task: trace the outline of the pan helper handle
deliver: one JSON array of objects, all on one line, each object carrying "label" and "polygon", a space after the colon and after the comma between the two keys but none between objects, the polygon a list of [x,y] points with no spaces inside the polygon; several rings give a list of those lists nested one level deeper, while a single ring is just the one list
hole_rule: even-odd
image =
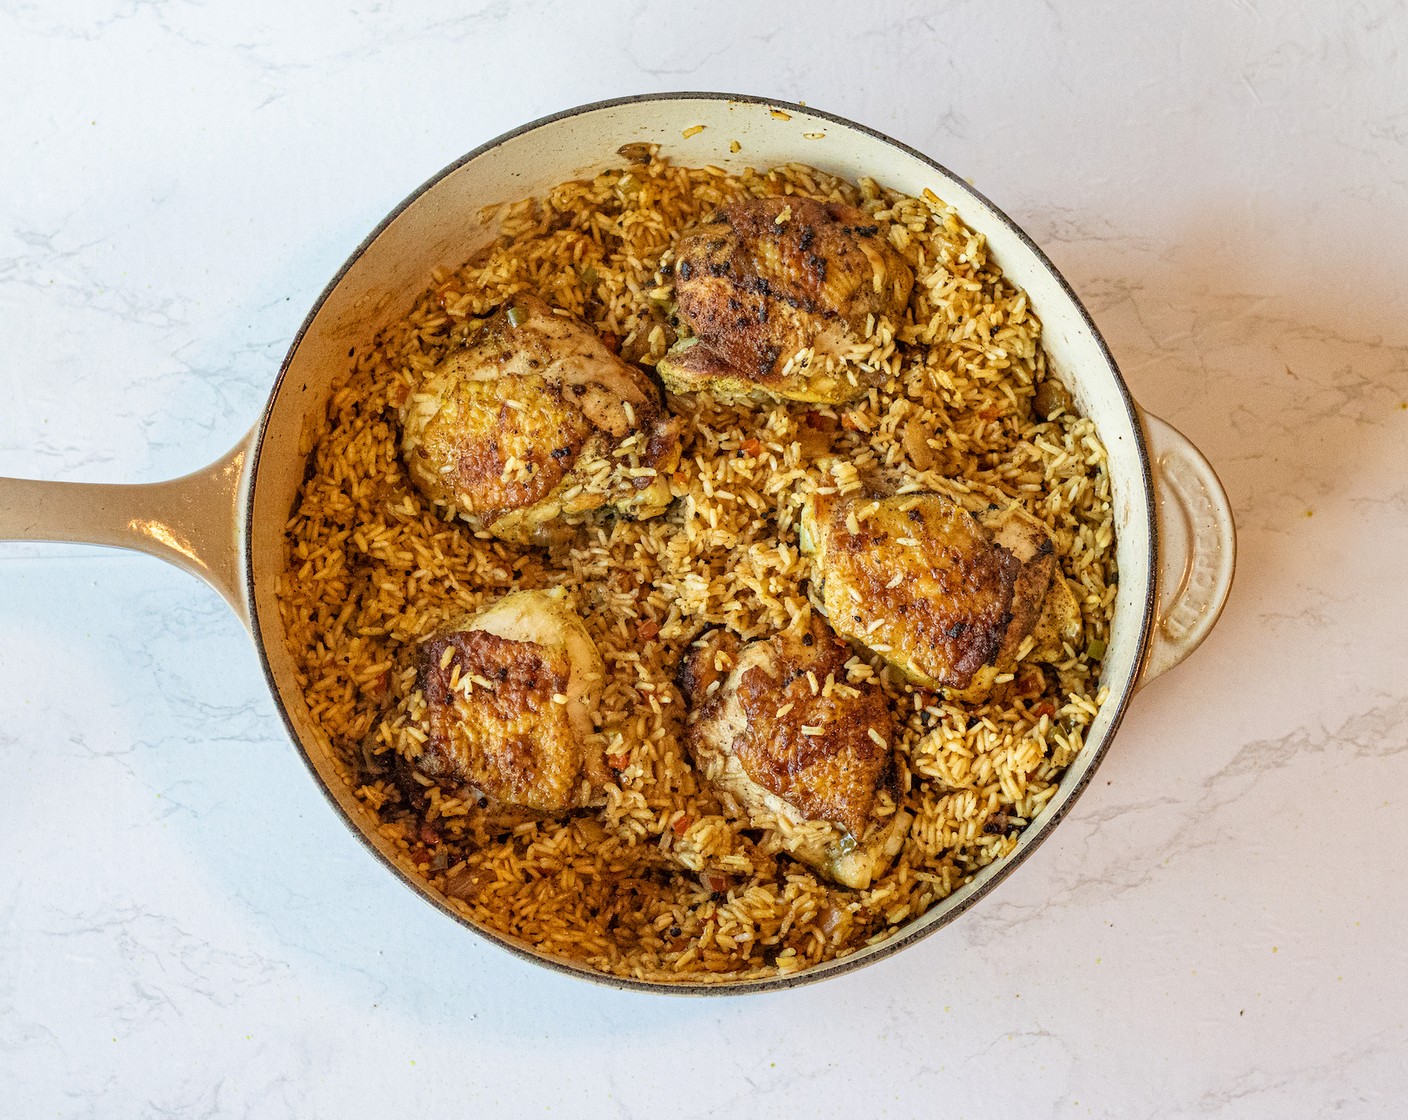
[{"label": "pan helper handle", "polygon": [[1236,536],[1229,498],[1209,462],[1187,438],[1161,419],[1144,411],[1142,415],[1150,454],[1158,523],[1158,598],[1152,638],[1140,681],[1140,687],[1180,663],[1202,643],[1217,620],[1229,595],[1235,566]]}]

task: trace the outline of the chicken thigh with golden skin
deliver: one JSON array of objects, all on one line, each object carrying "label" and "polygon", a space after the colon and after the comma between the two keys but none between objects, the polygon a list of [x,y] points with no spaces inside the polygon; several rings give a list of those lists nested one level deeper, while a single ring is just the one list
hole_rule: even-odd
[{"label": "chicken thigh with golden skin", "polygon": [[555,815],[590,804],[610,776],[599,744],[594,744],[589,700],[605,679],[604,667],[593,641],[560,590],[511,592],[484,611],[422,643],[419,650],[419,685],[424,701],[422,729],[427,736],[414,766],[427,777],[448,782],[484,799],[492,813],[519,811],[528,817]]},{"label": "chicken thigh with golden skin", "polygon": [[679,425],[665,410],[659,391],[643,371],[620,360],[585,322],[555,311],[535,296],[523,292],[492,316],[473,337],[431,369],[401,407],[402,451],[412,481],[434,504],[458,514],[474,528],[517,543],[534,543],[552,536],[557,518],[610,505],[637,518],[660,514],[670,500],[667,476],[677,468],[680,454]]},{"label": "chicken thigh with golden skin", "polygon": [[726,398],[762,392],[774,397],[818,403],[844,403],[867,393],[867,379],[845,356],[872,316],[900,320],[913,287],[913,272],[870,217],[857,208],[788,195],[729,203],[681,238],[674,268],[678,314],[694,335],[678,342],[656,366],[667,387],[678,392],[706,389]]},{"label": "chicken thigh with golden skin", "polygon": [[846,682],[845,665],[849,650],[821,619],[814,617],[805,629],[743,644],[731,631],[712,630],[692,646],[681,667],[679,682],[690,710],[686,743],[700,772],[755,827],[776,827],[783,849],[843,885],[861,889],[885,871],[902,844],[911,817],[891,804],[883,819],[875,814],[881,782],[891,769],[893,722],[884,693],[871,681],[855,687]]},{"label": "chicken thigh with golden skin", "polygon": [[1021,509],[994,510],[979,518],[940,494],[917,493],[878,499],[817,494],[808,499],[800,523],[801,549],[813,559],[812,598],[839,634],[879,654],[914,683],[967,699],[978,699],[1000,672],[1010,671],[1027,637],[1034,638],[1027,652],[1034,660],[1058,660],[1066,642],[1079,643],[1080,608],[1055,566],[1054,547],[1042,523]]}]

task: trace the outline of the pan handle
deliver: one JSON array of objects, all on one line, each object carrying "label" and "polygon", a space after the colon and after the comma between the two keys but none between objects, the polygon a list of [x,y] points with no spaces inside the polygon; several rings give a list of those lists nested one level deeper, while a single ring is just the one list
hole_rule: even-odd
[{"label": "pan handle", "polygon": [[1182,662],[1202,643],[1218,619],[1228,597],[1235,567],[1236,535],[1229,499],[1210,463],[1190,441],[1168,423],[1147,412],[1141,412],[1152,469],[1158,526],[1157,603],[1150,645],[1139,682],[1140,687]]},{"label": "pan handle", "polygon": [[179,478],[157,483],[126,485],[37,481],[0,477],[0,541],[72,542],[126,548],[157,556],[203,579],[221,594],[248,628],[249,612],[240,562],[246,461],[253,447],[253,430],[232,449],[211,465]]}]

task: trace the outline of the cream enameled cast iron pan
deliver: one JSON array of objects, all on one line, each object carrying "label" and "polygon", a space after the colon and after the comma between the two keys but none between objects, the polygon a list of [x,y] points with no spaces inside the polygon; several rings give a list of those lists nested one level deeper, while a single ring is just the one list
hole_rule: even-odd
[{"label": "cream enameled cast iron pan", "polygon": [[[202,577],[219,591],[249,628],[276,704],[316,780],[346,821],[384,865],[445,914],[522,956],[572,974],[620,986],[683,993],[737,992],[795,985],[854,969],[906,946],[950,921],[1013,871],[1064,815],[1092,776],[1137,689],[1187,656],[1211,630],[1230,591],[1236,541],[1227,497],[1208,462],[1183,436],[1135,404],[1091,319],[1053,265],[1013,222],[957,177],[925,156],[870,129],[810,108],[738,96],[690,93],[636,97],[584,106],[526,125],[473,151],[418,189],[358,247],[312,308],[290,349],[262,416],[252,432],[218,462],[186,477],[158,484],[115,486],[0,479],[0,539],[71,541],[126,547],[152,553]],[[616,149],[629,142],[654,142],[677,163],[738,168],[801,161],[852,180],[867,175],[912,197],[929,188],[988,240],[992,256],[1010,281],[1028,291],[1052,366],[1097,427],[1108,451],[1117,533],[1118,595],[1102,680],[1111,692],[1048,807],[1021,833],[1016,850],[882,944],[785,978],[721,985],[670,985],[619,980],[540,954],[534,947],[469,923],[402,867],[329,762],[326,737],[311,721],[296,682],[273,590],[283,559],[283,530],[305,470],[299,438],[309,424],[320,424],[333,380],[346,372],[348,347],[365,345],[381,326],[406,314],[436,266],[457,267],[497,233],[479,217],[485,204],[518,199],[621,162]]]}]

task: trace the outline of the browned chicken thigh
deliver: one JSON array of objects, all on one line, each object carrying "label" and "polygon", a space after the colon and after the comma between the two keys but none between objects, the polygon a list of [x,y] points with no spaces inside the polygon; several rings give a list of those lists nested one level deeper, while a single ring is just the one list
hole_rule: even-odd
[{"label": "browned chicken thigh", "polygon": [[469,790],[494,814],[517,813],[528,818],[561,813],[590,803],[609,777],[599,745],[594,739],[589,699],[600,690],[605,670],[589,634],[560,591],[514,591],[483,611],[424,642],[419,649],[420,724],[425,738],[415,767],[427,777]]},{"label": "browned chicken thigh", "polygon": [[809,499],[800,522],[801,547],[813,562],[812,598],[839,634],[873,650],[917,684],[976,699],[1000,672],[1010,671],[1025,640],[1032,638],[1026,652],[1034,660],[1057,660],[1081,639],[1081,617],[1078,603],[1056,567],[1053,544],[1042,523],[1021,509],[991,510],[977,518],[946,497],[928,492],[881,498],[816,495]]},{"label": "browned chicken thigh", "polygon": [[643,371],[620,360],[585,322],[555,311],[531,293],[521,293],[489,319],[475,336],[429,371],[401,408],[403,454],[411,477],[423,494],[475,527],[512,542],[529,543],[551,534],[557,518],[610,505],[639,518],[659,514],[670,501],[667,477],[678,465],[680,450],[678,426],[665,409],[658,390]]},{"label": "browned chicken thigh", "polygon": [[845,666],[849,651],[825,622],[814,616],[807,628],[744,644],[727,630],[712,630],[692,647],[680,671],[680,686],[691,709],[686,743],[701,773],[755,826],[776,829],[781,848],[844,885],[862,888],[883,872],[896,853],[910,818],[889,801],[887,815],[877,819],[876,809],[881,780],[890,768],[893,721],[883,692],[873,683],[847,684]]},{"label": "browned chicken thigh", "polygon": [[746,200],[727,205],[680,239],[675,267],[675,289],[679,316],[694,334],[676,344],[656,366],[668,388],[678,392],[708,388],[720,396],[740,396],[759,391],[775,397],[820,403],[841,403],[862,396],[870,386],[854,355],[858,341],[881,315],[896,321],[902,316],[914,283],[912,270],[866,213],[845,205],[789,196]]}]

